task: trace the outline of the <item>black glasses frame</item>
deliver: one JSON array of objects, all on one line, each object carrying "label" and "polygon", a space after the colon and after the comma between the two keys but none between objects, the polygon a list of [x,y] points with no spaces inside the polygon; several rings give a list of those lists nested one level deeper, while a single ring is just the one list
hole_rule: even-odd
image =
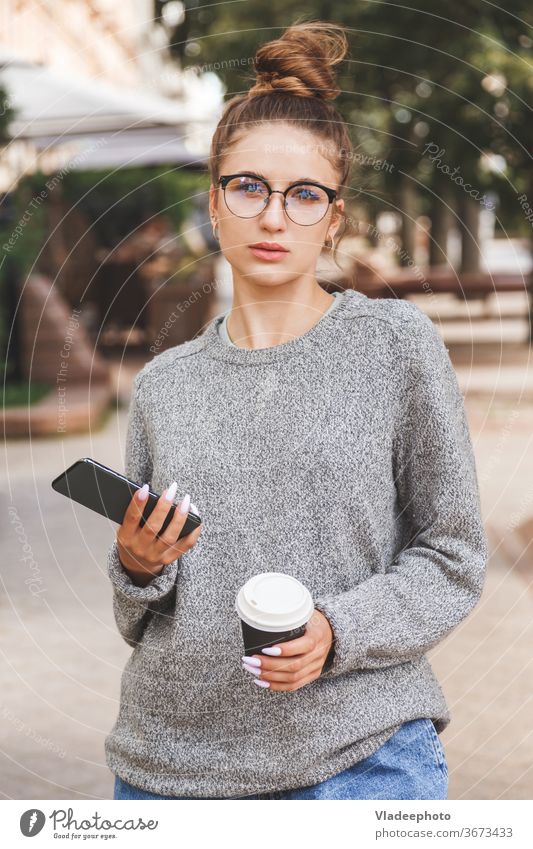
[{"label": "black glasses frame", "polygon": [[[328,211],[332,202],[336,199],[337,195],[336,191],[315,181],[303,180],[297,181],[291,184],[283,191],[277,190],[273,190],[267,181],[252,172],[240,172],[235,174],[219,176],[218,183],[224,191],[224,200],[228,209],[232,214],[245,219],[256,217],[267,208],[271,194],[276,193],[282,194],[284,198],[283,208],[289,219],[300,226],[313,226],[324,218]],[[240,216],[233,212],[227,203],[225,191],[228,182],[236,177],[249,177],[254,178],[266,185],[269,193],[265,201],[264,208],[252,216]],[[322,189],[327,194],[329,201],[328,206],[321,218],[309,225],[296,222],[292,219],[288,212],[286,207],[287,201],[287,193],[293,188],[299,185],[311,185]]]}]

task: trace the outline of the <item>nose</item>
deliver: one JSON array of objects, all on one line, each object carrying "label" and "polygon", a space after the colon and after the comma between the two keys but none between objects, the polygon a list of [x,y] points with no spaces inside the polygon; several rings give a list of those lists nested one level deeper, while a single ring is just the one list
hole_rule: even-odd
[{"label": "nose", "polygon": [[[262,223],[271,228],[276,229],[285,229],[286,225],[286,215],[284,209],[285,199],[282,192],[272,191],[265,207],[261,214]],[[280,195],[276,199],[275,195]]]}]

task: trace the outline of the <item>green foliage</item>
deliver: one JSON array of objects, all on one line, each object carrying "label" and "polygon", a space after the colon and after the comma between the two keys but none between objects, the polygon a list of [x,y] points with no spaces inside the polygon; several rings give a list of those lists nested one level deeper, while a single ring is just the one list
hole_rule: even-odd
[{"label": "green foliage", "polygon": [[113,247],[143,223],[151,219],[155,215],[163,213],[179,231],[190,212],[194,196],[205,194],[209,188],[209,179],[206,174],[169,166],[153,168],[129,168],[116,171],[82,172],[70,172],[64,177],[63,190],[66,199],[85,213],[92,222],[99,242],[108,247]]},{"label": "green foliage", "polygon": [[8,137],[8,131],[7,133],[8,126],[14,115],[14,111],[11,107],[5,90],[0,87],[0,143],[7,141]]},{"label": "green foliage", "polygon": [[20,276],[25,278],[36,264],[39,253],[47,237],[46,204],[46,197],[41,197],[41,192],[46,192],[45,184],[47,177],[38,171],[37,173],[26,176],[20,180],[15,191],[10,195],[11,209],[10,220],[0,220],[0,240],[2,256],[6,255],[11,258]]},{"label": "green foliage", "polygon": [[[5,283],[5,253],[2,249],[0,253],[0,377],[3,377],[7,365],[5,357],[5,350],[7,342],[8,328],[7,329],[8,320],[6,306]],[[5,90],[0,87],[0,143],[7,141],[7,131],[8,125],[13,116]],[[3,234],[8,228],[7,222],[4,223],[5,210],[0,210],[0,235],[1,243],[4,244]]]},{"label": "green foliage", "polygon": [[6,408],[20,406],[28,406],[37,402],[49,394],[51,390],[49,385],[35,382],[30,382],[26,381],[22,383],[0,385],[0,404],[2,408]]},{"label": "green foliage", "polygon": [[3,198],[0,220],[0,374],[2,382],[11,380],[13,365],[7,349],[10,332],[8,309],[7,305],[9,301],[7,290],[8,285],[16,285],[15,281],[19,281],[19,287],[33,267],[46,237],[47,231],[44,204],[36,202],[36,198],[41,190],[43,183],[43,175],[36,174],[23,178],[17,187],[16,191],[10,194],[9,199]]}]

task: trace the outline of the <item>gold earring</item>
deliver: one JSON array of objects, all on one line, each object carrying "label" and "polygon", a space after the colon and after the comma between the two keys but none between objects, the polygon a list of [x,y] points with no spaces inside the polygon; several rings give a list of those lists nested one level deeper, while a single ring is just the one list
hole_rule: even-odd
[{"label": "gold earring", "polygon": [[329,248],[330,251],[333,252],[334,246],[334,240],[332,236],[330,236],[329,235],[328,240],[331,240],[331,244],[329,246],[326,240],[325,244],[324,242],[324,247]]},{"label": "gold earring", "polygon": [[212,229],[213,229],[213,235],[216,240],[219,241],[219,237],[218,232],[216,232],[218,229],[218,224],[215,224]]}]

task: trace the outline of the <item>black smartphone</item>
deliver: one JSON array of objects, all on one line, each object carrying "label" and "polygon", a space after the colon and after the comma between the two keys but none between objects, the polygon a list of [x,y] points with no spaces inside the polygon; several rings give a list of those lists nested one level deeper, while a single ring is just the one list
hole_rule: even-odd
[{"label": "black smartphone", "polygon": [[[53,489],[62,494],[121,525],[126,511],[134,494],[143,485],[133,481],[112,469],[90,458],[84,458],[77,461],[51,482]],[[190,533],[201,523],[201,519],[196,513],[189,511],[188,516],[180,533],[178,539]],[[155,507],[159,496],[149,490],[148,498],[139,525],[143,526]],[[158,536],[167,528],[173,517],[176,507],[172,505],[158,533]]]}]

